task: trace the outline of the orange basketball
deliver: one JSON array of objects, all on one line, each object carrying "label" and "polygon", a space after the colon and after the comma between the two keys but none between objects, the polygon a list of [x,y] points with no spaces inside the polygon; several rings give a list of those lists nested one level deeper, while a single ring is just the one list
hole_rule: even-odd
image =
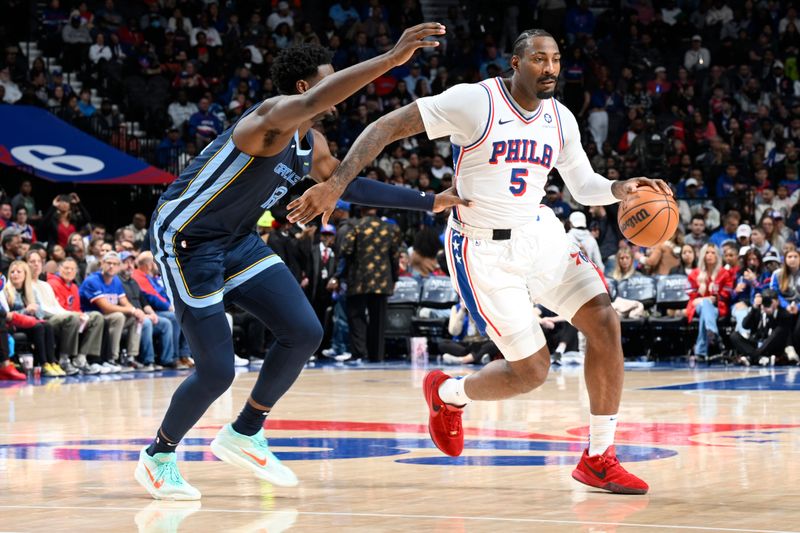
[{"label": "orange basketball", "polygon": [[671,238],[677,229],[679,218],[679,212],[677,204],[673,197],[648,187],[641,187],[634,193],[629,195],[621,202],[618,214],[618,224],[625,238],[637,245],[647,247],[653,247]]}]

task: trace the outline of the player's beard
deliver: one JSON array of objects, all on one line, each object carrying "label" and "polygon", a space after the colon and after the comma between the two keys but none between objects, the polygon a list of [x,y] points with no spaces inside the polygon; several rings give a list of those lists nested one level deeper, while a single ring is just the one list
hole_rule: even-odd
[{"label": "player's beard", "polygon": [[552,90],[543,91],[539,91],[536,93],[536,97],[541,100],[544,99],[548,99],[553,98],[556,90],[558,81],[556,77],[549,77],[537,80],[537,84],[542,81],[553,81],[554,83]]}]

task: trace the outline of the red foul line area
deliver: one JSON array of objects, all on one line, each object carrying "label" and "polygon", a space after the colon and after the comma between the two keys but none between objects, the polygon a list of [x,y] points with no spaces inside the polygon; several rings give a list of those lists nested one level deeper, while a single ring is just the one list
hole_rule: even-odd
[{"label": "red foul line area", "polygon": [[[620,423],[617,429],[616,437],[618,441],[645,444],[707,446],[711,444],[694,441],[693,437],[703,434],[755,430],[789,429],[800,427],[796,424],[694,424],[672,423]],[[270,430],[279,430],[296,431],[300,430],[325,431],[398,433],[428,434],[428,426],[421,424],[409,424],[341,421],[293,420],[269,420],[265,427]],[[584,442],[588,440],[589,426],[567,429],[568,435],[552,435],[511,430],[465,427],[464,431],[466,436],[513,438],[535,440]],[[200,430],[218,430],[221,426],[215,425],[196,427]]]},{"label": "red foul line area", "polygon": [[[264,427],[269,430],[302,430],[325,431],[360,432],[402,433],[428,434],[428,425],[366,422],[336,421],[294,420],[276,420],[270,419]],[[480,437],[493,437],[520,438],[532,440],[581,441],[585,439],[567,436],[558,436],[520,431],[464,427],[465,435]],[[199,426],[194,429],[209,430],[218,430],[221,426],[212,425],[208,426]]]}]

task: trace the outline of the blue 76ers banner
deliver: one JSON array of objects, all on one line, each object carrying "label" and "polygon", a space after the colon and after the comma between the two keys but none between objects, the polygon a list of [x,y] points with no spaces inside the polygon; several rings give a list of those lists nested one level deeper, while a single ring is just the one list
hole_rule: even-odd
[{"label": "blue 76ers banner", "polygon": [[68,124],[49,112],[35,107],[25,106],[0,105],[0,163],[15,167],[51,181],[66,182],[117,184],[161,184],[173,181],[174,176],[126,154]]}]

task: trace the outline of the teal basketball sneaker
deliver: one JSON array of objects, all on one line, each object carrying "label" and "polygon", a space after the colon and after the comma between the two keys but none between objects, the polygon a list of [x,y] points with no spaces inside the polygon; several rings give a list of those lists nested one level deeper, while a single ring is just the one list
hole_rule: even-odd
[{"label": "teal basketball sneaker", "polygon": [[145,447],[140,452],[139,460],[135,472],[135,478],[150,494],[156,500],[198,500],[202,497],[200,492],[183,479],[178,469],[176,460],[175,453],[158,453],[151,457],[147,454]]},{"label": "teal basketball sneaker", "polygon": [[269,449],[267,440],[263,434],[263,428],[253,436],[241,435],[233,429],[230,423],[221,428],[210,446],[214,455],[221,460],[228,463],[250,471],[259,478],[278,486],[291,487],[298,485],[298,480],[294,473],[279,460]]}]

